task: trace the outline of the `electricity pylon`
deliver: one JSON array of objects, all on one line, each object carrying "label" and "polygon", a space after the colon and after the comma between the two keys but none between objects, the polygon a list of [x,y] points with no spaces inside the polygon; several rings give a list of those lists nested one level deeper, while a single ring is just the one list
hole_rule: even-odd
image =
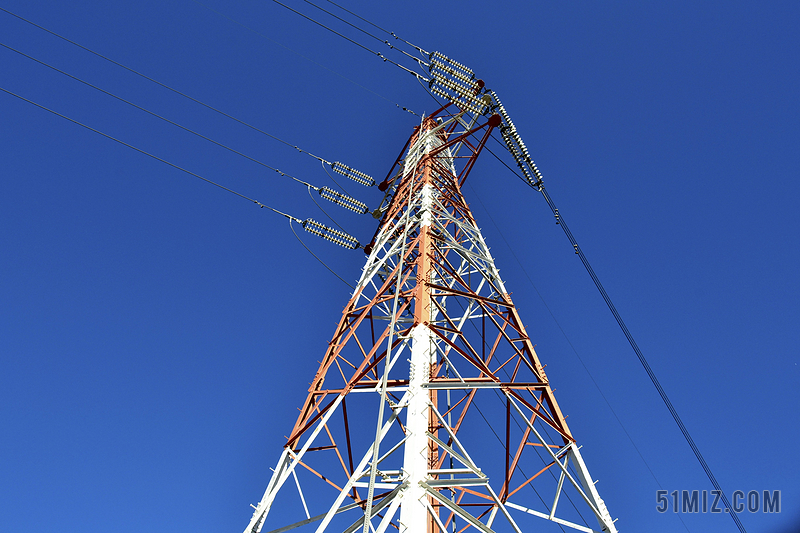
[{"label": "electricity pylon", "polygon": [[244,533],[299,531],[446,533],[470,529],[487,532],[570,529],[616,533],[615,525],[596,489],[533,346],[461,190],[493,128],[505,126],[499,115],[469,117],[449,104],[420,122],[381,186],[387,195],[377,215],[383,217],[371,243],[364,248],[369,257],[315,376],[267,488]]}]

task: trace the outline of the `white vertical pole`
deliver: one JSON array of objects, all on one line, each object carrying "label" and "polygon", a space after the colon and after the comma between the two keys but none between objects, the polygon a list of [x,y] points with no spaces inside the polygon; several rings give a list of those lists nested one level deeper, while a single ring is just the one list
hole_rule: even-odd
[{"label": "white vertical pole", "polygon": [[[427,492],[421,483],[427,481],[429,465],[429,443],[427,435],[430,417],[428,391],[425,386],[429,383],[431,365],[435,360],[435,349],[434,334],[426,324],[418,323],[412,330],[410,334],[412,340],[409,383],[409,399],[406,424],[407,439],[404,449],[404,469],[409,485],[403,497],[400,516],[401,532],[424,533],[428,528]],[[427,232],[431,224],[432,218],[431,208],[432,204],[433,186],[427,182],[422,189],[421,223],[420,232]],[[429,298],[418,298],[416,302],[418,306],[428,306],[427,310],[423,309],[424,316],[417,315],[419,322],[430,320],[431,307]],[[418,272],[418,284],[425,284],[429,279],[421,279],[427,272]],[[429,150],[426,136],[421,136],[420,141],[424,142],[425,152]],[[426,254],[427,250],[422,249],[421,253]],[[424,260],[421,265],[427,264]]]},{"label": "white vertical pole", "polygon": [[426,504],[427,494],[421,483],[426,481],[428,475],[429,445],[426,434],[429,423],[428,395],[424,385],[430,381],[431,347],[433,343],[432,332],[426,325],[420,324],[415,327],[411,334],[413,343],[411,352],[409,392],[409,402],[407,410],[406,431],[408,436],[404,449],[404,468],[409,485],[403,497],[400,516],[401,528],[405,526],[407,532],[424,533],[427,529],[427,508]]}]

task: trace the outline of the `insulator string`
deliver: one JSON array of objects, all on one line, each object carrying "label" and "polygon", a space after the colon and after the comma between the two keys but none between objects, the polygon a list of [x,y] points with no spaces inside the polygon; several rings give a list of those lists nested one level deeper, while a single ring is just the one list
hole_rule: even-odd
[{"label": "insulator string", "polygon": [[300,222],[305,230],[322,238],[349,249],[356,249],[361,248],[360,243],[352,236],[343,231],[336,230],[309,218]]}]

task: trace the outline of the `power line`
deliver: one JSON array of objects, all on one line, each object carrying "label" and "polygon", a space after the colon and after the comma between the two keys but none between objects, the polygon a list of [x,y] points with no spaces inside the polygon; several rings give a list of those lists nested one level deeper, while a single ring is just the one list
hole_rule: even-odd
[{"label": "power line", "polygon": [[319,6],[308,0],[304,0],[305,2],[322,11],[342,22],[382,43],[387,42],[358,26],[342,18]]},{"label": "power line", "polygon": [[300,16],[327,30],[376,56],[383,60],[384,62],[388,62],[409,73],[418,78],[424,77],[402,65],[386,57],[380,52],[375,51],[368,47],[316,20],[311,17],[300,12],[284,4],[278,0],[272,0],[273,2],[278,4]]},{"label": "power line", "polygon": [[747,533],[736,512],[731,505],[722,489],[667,394],[629,330],[577,242],[550,196],[541,180],[537,184],[533,184],[512,170],[514,174],[535,190],[539,191],[570,242],[585,268],[629,343],[648,376],[678,427],[687,443],[710,481],[719,494],[737,527],[741,533]]},{"label": "power line", "polygon": [[[356,25],[334,14],[309,0],[304,0],[305,2],[322,11],[342,22],[373,38],[386,45],[391,49],[397,50],[418,63],[422,64],[422,60],[405,51],[398,47],[393,46],[388,40],[384,40]],[[348,11],[349,13],[353,13]]]},{"label": "power line", "polygon": [[271,170],[305,185],[310,185],[303,181],[263,162],[204,135],[134,103],[73,75],[56,67],[0,42],[1,46],[37,63],[53,70],[98,91],[148,114],[216,145]]},{"label": "power line", "polygon": [[[190,100],[234,121],[312,157],[331,166],[333,170],[364,184],[368,181],[374,181],[368,176],[360,172],[338,162],[331,162],[246,122],[205,103],[169,86],[109,58],[18,15],[1,7],[0,10],[101,58],[109,62]],[[281,171],[254,159],[224,145],[160,116],[76,77],[46,63],[21,52],[7,45],[1,45],[8,49],[28,58],[126,103],[209,141],[284,175]],[[207,8],[250,30],[255,31],[212,9]],[[393,104],[399,108],[412,114],[419,116],[414,112],[397,104]],[[385,99],[391,103],[388,99],[362,86],[365,89]],[[295,180],[307,185],[306,183],[291,176],[285,175]],[[259,32],[254,32],[263,37],[270,39]],[[199,1],[194,0],[199,5],[206,8]]]},{"label": "power line", "polygon": [[177,165],[137,147],[69,117],[35,102],[4,88],[0,87],[1,91],[73,123],[165,164],[256,204],[261,208],[266,208],[299,224],[307,231],[348,249],[357,249],[362,247],[355,238],[344,232],[326,226],[317,222],[310,218],[303,220],[273,208],[254,199]]},{"label": "power line", "polygon": [[226,117],[262,134],[303,152],[296,146],[240,119],[226,113],[187,94],[165,84],[157,80],[82,45],[33,22],[4,8],[0,7],[0,10],[58,38],[130,72],[162,87]]},{"label": "power line", "polygon": [[371,54],[380,56],[381,54],[358,42],[344,35],[314,19],[300,12],[277,0],[271,0],[274,2],[310,21],[333,33],[359,47],[371,53]]},{"label": "power line", "polygon": [[352,289],[355,290],[355,287],[349,283],[324,262],[312,251],[308,247],[300,238],[295,231],[292,223],[295,219],[290,218],[289,221],[290,228],[292,232],[304,248],[328,270],[335,276]]},{"label": "power line", "polygon": [[[81,83],[144,112],[216,145],[253,162],[276,172],[282,176],[289,178],[307,187],[316,191],[324,198],[338,205],[362,214],[368,212],[367,205],[349,196],[344,195],[326,187],[318,187],[241,152],[149,110],[55,67],[0,42],[0,46],[5,48]],[[304,152],[322,162],[330,164],[338,172],[342,173],[341,164],[328,162],[308,152]],[[344,168],[349,171],[354,171],[348,167]],[[294,147],[302,152],[300,148]]]},{"label": "power line", "polygon": [[747,533],[736,512],[730,504],[722,489],[678,413],[648,362],[604,288],[584,254],[546,190],[540,182],[539,189],[546,202],[553,212],[567,237],[593,281],[647,374],[700,464],[714,487],[719,493],[732,518],[741,532]]},{"label": "power line", "polygon": [[53,110],[24,97],[4,88],[0,87],[0,91],[15,97],[32,105],[100,135],[149,157],[206,182],[256,204],[261,208],[266,208],[271,210],[278,214],[301,223],[304,222],[302,220],[280,211],[243,194],[222,185],[146,151],[94,128]]},{"label": "power line", "polygon": [[385,29],[351,11],[336,3],[331,0],[325,0],[342,10],[373,26],[390,35],[414,48],[425,56],[429,56],[428,52],[417,46],[403,39],[398,36],[393,32]]},{"label": "power line", "polygon": [[[559,329],[575,355],[606,404],[645,466],[655,481],[659,488],[663,487],[645,458],[602,390],[565,331],[533,281],[531,277],[485,206],[477,193],[471,185],[468,186],[476,193],[476,199],[483,208],[492,224],[507,247],[544,306]],[[687,531],[689,530],[679,513],[677,516]],[[505,165],[505,163],[492,153],[499,161]]]},{"label": "power line", "polygon": [[408,108],[401,106],[395,102],[371,89],[318,62],[277,41],[223,13],[204,4],[198,0],[191,0],[196,4],[257,35],[268,40],[277,45],[312,63],[367,91],[385,100],[399,109],[419,117],[420,115]]},{"label": "power line", "polygon": [[[296,149],[302,153],[306,153],[314,157],[314,155],[272,134],[201,101],[187,94],[93,50],[19,15],[0,6],[0,10],[22,21],[115,65],[202,106],[255,131]],[[417,116],[415,112],[392,101],[376,92],[305,56],[234,20],[227,16],[204,5],[196,0],[193,0],[199,5],[206,8],[249,30],[279,45],[311,62],[376,95],[392,104],[397,108]]]}]

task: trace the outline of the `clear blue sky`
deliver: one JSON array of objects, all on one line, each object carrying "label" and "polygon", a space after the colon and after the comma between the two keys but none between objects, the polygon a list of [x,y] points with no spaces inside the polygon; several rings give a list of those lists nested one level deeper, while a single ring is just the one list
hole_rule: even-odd
[{"label": "clear blue sky", "polygon": [[[2,92],[0,102],[0,527],[4,531],[242,531],[259,497],[350,292],[296,241],[285,219]],[[796,2],[508,2],[375,2],[343,0],[343,5],[427,50],[438,50],[473,68],[502,99],[544,175],[551,194],[726,492],[782,490],[782,514],[742,514],[749,532],[788,533],[800,525],[800,462],[795,454],[800,433],[799,231],[800,163],[800,8]],[[128,2],[5,0],[1,6],[318,155],[383,178],[418,119],[394,104],[422,113],[434,111],[434,102],[411,76],[268,0],[203,1],[264,35],[258,35],[189,0]],[[578,359],[573,345],[664,490],[712,488],[542,199],[486,153],[478,163],[464,190],[535,344],[600,491],[622,532],[685,532],[675,513],[656,513],[657,484]],[[0,86],[299,218],[325,219],[302,186],[1,47]],[[315,185],[336,187],[316,161],[1,12],[0,41]],[[302,233],[308,246],[348,282],[357,279],[365,257]],[[681,515],[690,532],[736,531],[726,515]],[[363,243],[374,233],[375,220],[325,208]],[[348,191],[374,206],[378,192],[340,181]],[[348,35],[389,55],[393,52],[364,35],[342,27]],[[305,2],[288,0],[293,7],[323,18]]]}]

